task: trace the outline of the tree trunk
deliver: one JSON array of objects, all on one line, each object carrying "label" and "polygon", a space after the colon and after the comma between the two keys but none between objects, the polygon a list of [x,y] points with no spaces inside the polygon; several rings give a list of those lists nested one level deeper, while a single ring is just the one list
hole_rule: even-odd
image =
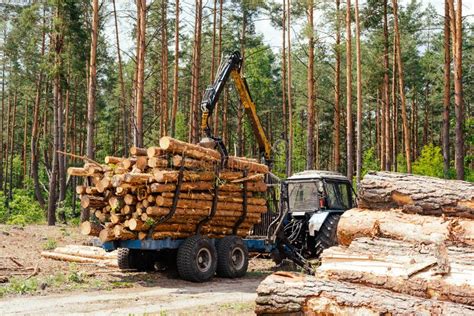
[{"label": "tree trunk", "polygon": [[470,314],[474,312],[474,308],[465,305],[433,300],[427,300],[385,290],[372,288],[350,283],[331,280],[325,280],[312,276],[302,276],[296,273],[284,272],[278,272],[269,276],[261,283],[257,289],[256,307],[255,311],[257,315],[283,314],[300,315],[402,315],[424,314],[429,315],[435,314],[456,315]]},{"label": "tree trunk", "polygon": [[340,171],[340,89],[341,81],[340,83],[341,53],[340,45],[341,41],[340,28],[340,0],[336,0],[336,35],[335,54],[336,58],[335,73],[335,101],[334,116],[333,139],[334,161],[334,171]]},{"label": "tree trunk", "polygon": [[[5,57],[2,60],[2,79],[1,98],[1,102],[0,125],[0,152],[1,150],[0,157],[0,192],[4,188],[3,184],[4,178],[4,157],[6,150],[4,143],[4,125],[5,103]],[[6,27],[4,30],[4,36],[3,41],[6,42]]]},{"label": "tree trunk", "polygon": [[448,1],[450,0],[445,0],[444,34],[444,89],[443,110],[442,137],[443,159],[443,172],[444,178],[448,178],[449,169],[450,165],[449,144],[449,140],[450,114],[449,116],[450,108],[450,92],[451,82],[450,84],[451,76],[451,55],[450,51],[451,47],[450,40],[450,27],[449,6]]},{"label": "tree trunk", "polygon": [[285,145],[285,173],[287,177],[290,176],[289,165],[289,150],[288,139],[287,108],[286,92],[287,76],[287,69],[286,44],[286,28],[287,22],[286,13],[287,15],[286,6],[286,0],[283,0],[282,21],[282,66],[281,64],[282,72],[282,100],[283,130],[282,134]]},{"label": "tree trunk", "polygon": [[292,93],[292,76],[291,45],[291,4],[290,0],[287,0],[287,20],[288,50],[288,55],[287,60],[288,66],[287,70],[288,72],[287,77],[288,109],[288,124],[289,134],[288,151],[287,172],[290,176],[293,172],[293,162],[292,164],[293,156],[293,145],[294,139],[293,122]]},{"label": "tree trunk", "polygon": [[[396,292],[428,299],[435,299],[441,301],[448,301],[474,306],[474,279],[470,276],[474,275],[474,268],[471,263],[474,253],[471,247],[447,247],[443,244],[417,245],[409,242],[384,239],[359,238],[351,243],[349,247],[340,246],[330,248],[324,251],[321,257],[321,264],[317,271],[317,278],[351,282],[375,288],[382,288]],[[444,266],[443,260],[449,260],[448,266]],[[444,269],[449,269],[449,274],[445,273]],[[438,274],[444,275],[441,279]]]},{"label": "tree trunk", "polygon": [[450,245],[469,246],[474,246],[474,221],[469,219],[454,218],[454,217],[447,218],[414,214],[407,214],[401,209],[391,209],[388,207],[380,210],[366,209],[352,209],[345,212],[341,217],[338,223],[337,234],[337,238],[339,243],[344,246],[349,246],[356,239],[362,237],[368,237],[372,238],[381,237],[413,243],[433,244],[446,243]]},{"label": "tree trunk", "polygon": [[348,179],[352,181],[353,175],[354,164],[353,157],[354,148],[353,147],[353,131],[352,108],[352,57],[351,34],[351,4],[350,0],[347,0],[346,11],[346,78],[346,121],[347,119],[346,128],[346,135],[347,149],[346,154],[347,164],[347,168],[346,172]]},{"label": "tree trunk", "polygon": [[[222,29],[223,9],[223,0],[218,1],[220,6],[219,9],[219,30],[218,41],[217,60],[217,64],[220,64],[221,60],[222,48]],[[213,126],[214,130],[214,135],[219,135],[219,129],[218,131],[219,125],[219,115],[216,107],[215,110]],[[221,129],[224,129],[224,125],[223,128]],[[222,133],[224,133],[223,130]],[[217,107],[217,103],[216,106]]]},{"label": "tree trunk", "polygon": [[400,34],[398,22],[398,7],[397,0],[392,0],[394,19],[395,44],[396,48],[396,56],[398,68],[398,76],[399,90],[401,101],[403,130],[406,164],[408,173],[412,173],[411,158],[410,131],[408,123],[404,82],[404,77],[403,66],[401,56],[401,51]]},{"label": "tree trunk", "polygon": [[390,114],[389,83],[389,53],[388,49],[389,43],[388,37],[387,4],[387,0],[384,0],[384,59],[384,113],[385,133],[384,137],[385,141],[385,170],[390,171],[392,167],[392,152],[391,125]]},{"label": "tree trunk", "polygon": [[188,141],[196,144],[199,140],[199,121],[198,117],[199,111],[198,105],[199,101],[199,87],[201,55],[202,10],[202,0],[196,0],[195,4],[196,10],[195,17],[195,21],[193,51],[192,62],[191,87],[191,91],[190,120],[190,127]]},{"label": "tree trunk", "polygon": [[176,0],[175,11],[175,34],[174,38],[175,44],[174,68],[173,81],[173,98],[172,102],[173,102],[172,108],[171,119],[171,136],[175,138],[176,128],[176,117],[178,106],[178,92],[179,84],[178,80],[179,72],[179,30],[180,32],[179,23],[179,15],[180,11],[179,4],[179,0]]},{"label": "tree trunk", "polygon": [[462,0],[457,0],[457,7],[455,11],[455,16],[454,20],[455,24],[455,30],[456,38],[454,42],[455,53],[454,56],[454,79],[455,101],[455,115],[456,119],[455,132],[455,160],[456,176],[458,180],[464,180],[464,134],[463,129],[464,113],[462,77]]},{"label": "tree trunk", "polygon": [[94,159],[95,154],[94,145],[95,119],[96,88],[96,58],[98,37],[99,25],[99,16],[98,12],[99,8],[98,0],[93,0],[92,5],[93,14],[92,18],[91,39],[89,70],[88,98],[87,103],[87,146],[86,144],[87,151],[87,155],[90,159]]},{"label": "tree trunk", "polygon": [[123,155],[126,156],[128,155],[128,148],[130,147],[129,134],[128,125],[129,127],[129,122],[126,99],[125,90],[125,85],[123,77],[123,71],[121,54],[117,16],[115,0],[112,0],[113,8],[114,19],[115,29],[115,33],[117,49],[118,67],[118,74],[120,86],[120,97],[119,101],[122,114],[122,123],[123,151]]},{"label": "tree trunk", "polygon": [[356,181],[359,187],[361,179],[362,161],[362,150],[363,152],[362,143],[362,85],[361,62],[360,39],[360,28],[359,15],[358,0],[355,0],[355,11],[356,33],[356,44],[357,66],[357,143],[356,174]]},{"label": "tree trunk", "polygon": [[162,115],[163,125],[161,132],[161,136],[165,136],[168,135],[169,128],[168,105],[168,49],[167,12],[168,4],[167,0],[163,0],[161,3],[161,42],[162,40],[161,46],[162,50],[161,54],[162,62],[161,66],[162,70],[161,91],[161,111]]},{"label": "tree trunk", "polygon": [[146,41],[145,35],[146,31],[146,0],[137,0],[137,11],[138,19],[137,36],[139,44],[137,48],[137,81],[136,85],[135,124],[135,132],[134,145],[138,147],[143,147],[143,112],[144,90],[144,73],[145,63]]},{"label": "tree trunk", "polygon": [[[397,62],[396,55],[397,47],[394,43],[393,47],[393,54],[392,77],[392,103],[393,109],[392,113],[393,113],[391,121],[392,121],[392,136],[393,140],[392,151],[393,171],[397,171],[398,167],[397,157],[398,153],[398,104],[396,92],[397,83],[396,81],[397,75],[396,77],[397,69]],[[394,41],[395,43],[395,35],[394,37]]]},{"label": "tree trunk", "polygon": [[363,179],[359,193],[359,207],[376,208],[380,208],[401,207],[406,213],[416,213],[428,215],[442,215],[474,218],[474,184],[468,182],[447,180],[430,177],[384,172],[369,173]]},{"label": "tree trunk", "polygon": [[307,81],[307,89],[308,93],[307,100],[307,113],[308,117],[307,122],[307,141],[306,148],[307,146],[306,169],[314,169],[315,154],[314,151],[314,124],[315,126],[314,101],[315,98],[314,91],[314,32],[313,13],[314,9],[314,5],[313,0],[309,0],[307,5],[308,23],[310,35],[308,41],[308,58]]}]

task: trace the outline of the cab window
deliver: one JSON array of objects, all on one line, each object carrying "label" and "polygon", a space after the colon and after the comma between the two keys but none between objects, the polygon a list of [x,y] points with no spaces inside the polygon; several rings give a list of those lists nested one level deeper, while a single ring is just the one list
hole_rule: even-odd
[{"label": "cab window", "polygon": [[325,188],[326,188],[327,199],[326,200],[329,209],[338,209],[343,210],[348,209],[352,207],[351,202],[351,191],[349,185],[346,183],[330,182],[326,182]]}]

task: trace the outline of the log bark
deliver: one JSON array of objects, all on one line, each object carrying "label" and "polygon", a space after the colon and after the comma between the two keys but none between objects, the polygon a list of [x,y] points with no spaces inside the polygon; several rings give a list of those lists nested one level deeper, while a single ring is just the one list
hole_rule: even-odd
[{"label": "log bark", "polygon": [[[195,208],[200,209],[212,209],[212,201],[202,200],[182,199],[178,199],[177,207],[187,209]],[[242,211],[243,207],[242,203],[222,202],[217,202],[217,210],[227,210]],[[172,198],[165,198],[159,195],[156,199],[156,205],[159,206],[169,207],[172,206],[173,200]],[[267,211],[266,205],[258,205],[248,204],[247,207],[248,212],[263,213]]]},{"label": "log bark", "polygon": [[103,197],[96,196],[90,195],[84,195],[82,196],[81,197],[81,207],[84,208],[101,208],[106,206],[108,204],[107,203]]},{"label": "log bark", "polygon": [[67,171],[68,174],[72,176],[79,176],[84,177],[89,176],[88,170],[84,169],[86,168],[73,167],[69,167]]},{"label": "log bark", "polygon": [[113,228],[105,228],[103,229],[102,229],[99,235],[99,240],[100,238],[101,242],[105,242],[115,240],[117,239],[114,232]]},{"label": "log bark", "polygon": [[166,152],[159,147],[149,147],[146,151],[148,158],[151,158],[158,157],[162,156],[166,154]]},{"label": "log bark", "polygon": [[423,216],[415,214],[407,214],[398,209],[383,211],[375,211],[360,209],[352,209],[345,212],[341,217],[338,223],[337,235],[339,243],[343,245],[348,245],[355,239],[359,237],[382,237],[413,242],[432,243],[446,242],[452,244],[474,246],[474,221],[469,219],[447,218],[428,216]]},{"label": "log bark", "polygon": [[98,237],[100,232],[102,228],[102,226],[98,224],[87,221],[84,222],[80,224],[80,231],[82,235],[87,235],[94,236]]},{"label": "log bark", "polygon": [[117,267],[117,260],[113,259],[105,260],[90,258],[79,256],[65,254],[47,251],[43,251],[41,254],[42,257],[48,258],[61,261],[73,262],[84,263],[91,263],[113,267]]},{"label": "log bark", "polygon": [[[186,193],[182,193],[178,196],[181,199],[204,200],[211,201],[213,200],[213,194],[207,193],[195,193],[190,192]],[[241,196],[241,194],[233,196],[231,195],[224,195],[218,194],[218,201],[238,203],[243,203],[243,199]],[[247,204],[262,205],[266,205],[266,199],[262,198],[255,198],[247,197]],[[169,192],[165,192],[160,195],[166,198],[174,198],[174,193]]]},{"label": "log bark", "polygon": [[[322,254],[321,263],[315,276],[326,279],[344,281],[386,289],[396,292],[429,299],[436,299],[474,306],[474,267],[472,263],[474,259],[474,247],[447,247],[444,258],[440,250],[445,245],[425,245],[387,239],[379,239],[361,238],[353,241],[349,247],[338,246],[327,249]],[[444,267],[446,259],[447,257],[447,267]]]},{"label": "log bark", "polygon": [[[199,181],[195,182],[183,182],[181,186],[181,191],[194,191],[192,190],[199,191],[212,190],[213,188],[213,183],[211,182]],[[152,183],[150,186],[150,191],[154,193],[166,192],[170,192],[175,191],[177,185],[173,184]]]},{"label": "log bark", "polygon": [[135,146],[134,146],[130,148],[130,154],[134,156],[147,156],[147,150],[146,148],[142,148]]},{"label": "log bark", "polygon": [[386,209],[394,207],[401,207],[405,213],[416,213],[426,215],[442,215],[474,218],[474,183],[452,180],[446,180],[437,178],[389,172],[377,172],[367,174],[361,183],[361,188],[359,194],[359,207],[363,208],[378,209]]},{"label": "log bark", "polygon": [[[166,151],[166,152],[178,154],[197,159],[212,162],[220,162],[221,156],[219,152],[215,150],[184,142],[165,136],[160,139],[160,148]],[[235,157],[229,156],[227,163],[228,168],[242,170],[247,170],[248,172],[267,173],[269,172],[268,166],[261,164],[239,157]]]},{"label": "log bark", "polygon": [[[176,208],[175,216],[184,216],[187,218],[208,216],[210,211],[209,209],[192,209]],[[170,212],[170,208],[153,206],[146,209],[146,214],[153,216],[161,216],[166,215]],[[233,217],[241,216],[243,212],[234,210],[221,210],[217,209],[215,216],[224,217],[228,216]],[[260,213],[253,214],[255,213],[246,214],[248,218],[260,219]]]},{"label": "log bark", "polygon": [[411,296],[349,283],[331,280],[322,280],[312,276],[303,276],[286,272],[278,272],[266,278],[257,288],[256,315],[284,314],[299,315],[408,315],[465,315],[472,314],[474,310],[472,306],[429,299],[423,299]]},{"label": "log bark", "polygon": [[54,253],[70,255],[88,258],[104,260],[117,260],[117,251],[111,252],[106,252],[103,248],[99,247],[90,246],[76,245],[65,245],[67,246],[58,247],[54,249]]},{"label": "log bark", "polygon": [[148,159],[148,167],[153,168],[164,168],[168,167],[168,161],[165,159],[163,158],[153,157]]},{"label": "log bark", "polygon": [[121,162],[124,158],[120,157],[110,156],[106,156],[104,160],[105,163],[108,164],[117,164]]},{"label": "log bark", "polygon": [[183,160],[183,157],[179,155],[175,155],[172,159],[172,163],[175,168],[179,168],[184,162],[184,167],[188,169],[199,170],[199,169],[206,170],[212,170],[215,168],[216,164],[215,162],[209,162],[201,160],[198,160],[190,158],[184,158]]}]

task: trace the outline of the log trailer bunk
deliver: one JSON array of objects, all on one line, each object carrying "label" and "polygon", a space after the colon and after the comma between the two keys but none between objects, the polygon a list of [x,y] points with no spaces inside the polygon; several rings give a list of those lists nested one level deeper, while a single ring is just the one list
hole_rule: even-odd
[{"label": "log trailer bunk", "polygon": [[[123,240],[106,242],[102,246],[109,251],[118,249],[118,264],[121,269],[153,270],[156,264],[175,262],[181,278],[196,282],[208,281],[216,274],[222,277],[232,278],[244,276],[248,267],[248,252],[270,253],[275,262],[279,263],[286,258],[292,261],[309,273],[313,272],[308,259],[318,257],[322,250],[336,244],[336,228],[340,215],[346,210],[352,208],[353,204],[351,182],[344,176],[335,172],[308,170],[293,175],[284,181],[270,173],[266,178],[269,188],[267,195],[269,211],[262,215],[262,222],[254,226],[251,234],[244,239],[234,235],[216,239],[204,237],[198,234],[184,239],[175,239],[167,238],[159,240],[148,239],[142,240]],[[240,71],[243,59],[237,51],[227,57],[220,66],[214,83],[206,89],[201,105],[201,128],[205,137],[201,140],[200,145],[218,149],[222,155],[221,167],[226,163],[227,149],[221,138],[212,135],[209,120],[218,101],[220,94],[229,78],[233,80],[243,106],[250,120],[259,148],[262,161],[271,168],[272,162],[272,148],[267,138],[256,112],[256,107],[251,97],[247,83]],[[245,218],[246,204],[244,197],[244,214],[235,224],[235,231]],[[180,180],[178,182],[175,198],[179,196]],[[210,219],[215,211],[215,202],[211,211]]]}]

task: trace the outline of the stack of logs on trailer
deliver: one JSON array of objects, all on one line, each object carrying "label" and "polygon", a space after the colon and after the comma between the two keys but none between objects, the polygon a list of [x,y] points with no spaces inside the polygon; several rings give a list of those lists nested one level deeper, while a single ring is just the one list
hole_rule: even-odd
[{"label": "stack of logs on trailer", "polygon": [[345,212],[338,223],[337,234],[340,245],[324,250],[315,276],[304,276],[287,273],[274,274],[262,282],[258,289],[257,314],[286,313],[377,315],[385,314],[396,315],[418,314],[455,315],[474,314],[474,183],[386,172],[369,173],[360,184],[358,207]]},{"label": "stack of logs on trailer", "polygon": [[83,234],[98,236],[102,241],[140,239],[183,238],[199,233],[212,237],[220,237],[233,234],[243,237],[247,235],[252,226],[260,221],[262,213],[267,211],[266,200],[263,196],[267,188],[264,178],[268,171],[268,167],[251,159],[231,156],[223,160],[219,151],[184,142],[168,137],[161,137],[158,147],[151,147],[147,149],[134,147],[130,149],[131,157],[125,158],[106,156],[104,165],[88,161],[82,168],[72,167],[67,170],[70,175],[86,177],[88,185],[78,186],[75,191],[80,194],[81,206],[90,210],[91,220],[81,224],[81,230]]}]

